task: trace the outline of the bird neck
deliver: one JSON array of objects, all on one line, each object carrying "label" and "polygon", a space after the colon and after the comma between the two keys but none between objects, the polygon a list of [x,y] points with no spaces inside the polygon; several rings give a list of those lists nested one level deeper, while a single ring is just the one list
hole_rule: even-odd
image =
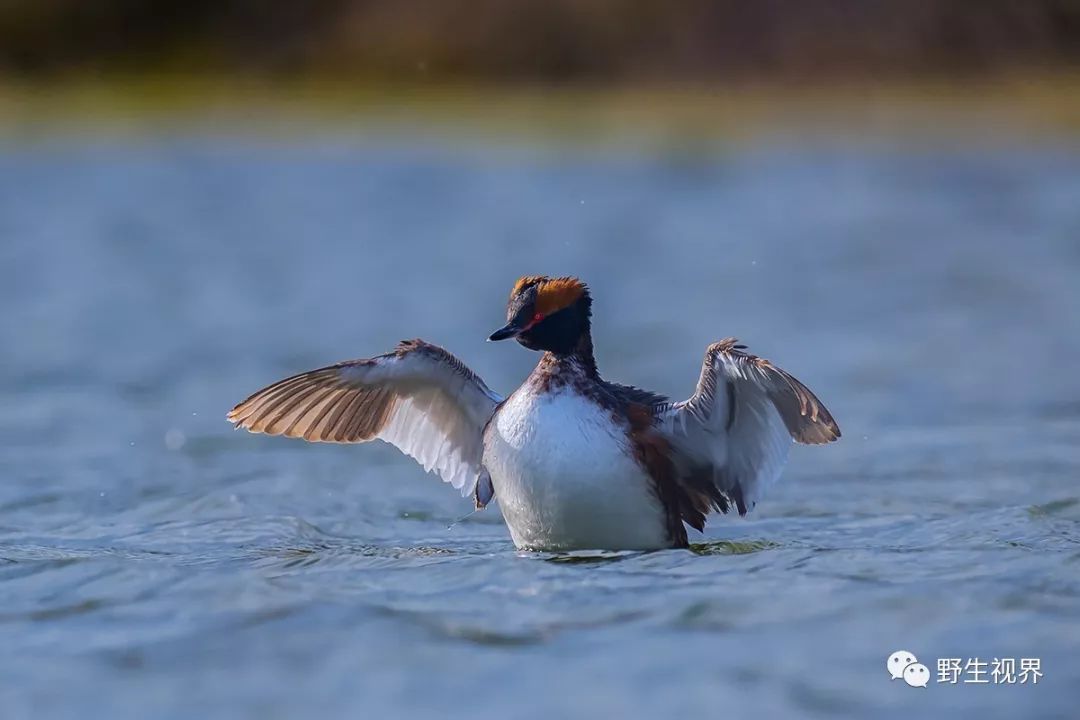
[{"label": "bird neck", "polygon": [[548,349],[545,354],[547,361],[562,364],[571,363],[583,369],[586,375],[590,377],[598,377],[598,372],[594,356],[593,345],[588,320],[585,324],[575,341],[563,347]]}]

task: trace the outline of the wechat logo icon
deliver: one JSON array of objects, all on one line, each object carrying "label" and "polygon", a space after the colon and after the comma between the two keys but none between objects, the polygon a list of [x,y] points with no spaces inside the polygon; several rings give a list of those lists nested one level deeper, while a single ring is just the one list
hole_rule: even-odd
[{"label": "wechat logo icon", "polygon": [[887,659],[886,666],[892,680],[903,679],[910,687],[926,687],[930,678],[929,669],[918,661],[914,654],[903,649],[892,653]]}]

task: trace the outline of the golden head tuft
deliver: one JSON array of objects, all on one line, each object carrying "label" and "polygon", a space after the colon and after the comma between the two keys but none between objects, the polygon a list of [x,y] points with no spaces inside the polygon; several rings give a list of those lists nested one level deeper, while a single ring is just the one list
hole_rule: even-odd
[{"label": "golden head tuft", "polygon": [[509,298],[511,301],[526,289],[543,281],[550,280],[546,276],[536,275],[523,276],[517,280],[512,289]]},{"label": "golden head tuft", "polygon": [[518,280],[511,293],[511,299],[531,286],[536,286],[536,293],[535,310],[545,316],[549,315],[571,305],[579,300],[587,291],[587,286],[577,278],[568,276],[564,277],[552,278],[544,276],[525,276]]}]

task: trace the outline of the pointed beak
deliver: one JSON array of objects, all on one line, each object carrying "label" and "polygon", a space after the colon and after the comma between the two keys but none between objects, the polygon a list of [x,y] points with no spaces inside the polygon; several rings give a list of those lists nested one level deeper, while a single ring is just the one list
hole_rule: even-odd
[{"label": "pointed beak", "polygon": [[510,323],[492,333],[487,339],[488,342],[499,341],[515,337],[522,331],[511,323]]}]

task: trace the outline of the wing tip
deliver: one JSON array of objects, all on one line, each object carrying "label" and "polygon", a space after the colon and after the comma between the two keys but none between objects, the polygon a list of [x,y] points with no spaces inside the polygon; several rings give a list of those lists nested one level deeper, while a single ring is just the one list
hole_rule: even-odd
[{"label": "wing tip", "polygon": [[707,350],[707,354],[718,353],[727,353],[733,351],[743,351],[747,349],[746,345],[741,343],[737,337],[729,336],[715,342],[708,346]]},{"label": "wing tip", "polygon": [[815,416],[808,417],[803,414],[802,421],[796,432],[791,433],[796,443],[806,445],[824,445],[837,441],[842,437],[842,433],[838,425],[826,409],[821,407]]}]

